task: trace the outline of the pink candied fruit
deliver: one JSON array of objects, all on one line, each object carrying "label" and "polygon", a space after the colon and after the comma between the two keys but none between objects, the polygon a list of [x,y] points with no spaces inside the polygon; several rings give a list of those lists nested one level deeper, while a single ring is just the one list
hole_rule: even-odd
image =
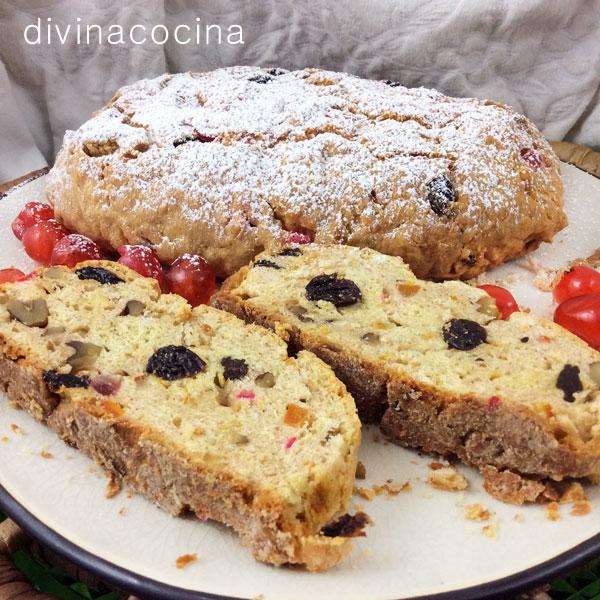
[{"label": "pink candied fruit", "polygon": [[488,402],[488,406],[490,409],[494,409],[498,408],[501,404],[501,399],[497,396],[493,396],[489,398]]},{"label": "pink candied fruit", "polygon": [[308,244],[312,242],[312,238],[307,234],[299,232],[289,232],[285,240],[285,244]]},{"label": "pink candied fruit", "polygon": [[297,440],[298,439],[296,436],[292,436],[286,441],[284,445],[285,449],[288,449],[292,447]]},{"label": "pink candied fruit", "polygon": [[523,148],[520,153],[522,159],[532,168],[536,170],[542,169],[545,165],[543,157],[539,151],[535,149],[531,148]]},{"label": "pink candied fruit", "polygon": [[119,390],[121,386],[121,381],[116,378],[104,375],[98,375],[93,379],[91,383],[91,387],[98,393],[105,396],[110,396],[116,394]]},{"label": "pink candied fruit", "polygon": [[237,393],[236,398],[239,399],[243,399],[254,400],[256,396],[255,394],[252,390],[246,389],[242,389]]}]

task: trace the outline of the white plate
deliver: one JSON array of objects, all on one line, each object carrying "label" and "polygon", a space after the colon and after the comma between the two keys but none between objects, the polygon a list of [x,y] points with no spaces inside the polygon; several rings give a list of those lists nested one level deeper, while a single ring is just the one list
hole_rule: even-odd
[{"label": "white plate", "polygon": [[[328,573],[310,574],[297,569],[275,568],[256,563],[229,530],[219,525],[171,517],[138,496],[129,497],[125,491],[110,500],[105,497],[107,478],[91,461],[59,441],[54,434],[21,411],[10,408],[4,397],[0,403],[0,437],[9,439],[0,443],[0,504],[13,518],[52,546],[100,575],[148,597],[175,598],[208,598],[212,594],[226,597],[289,600],[386,600],[450,593],[453,599],[512,592],[600,552],[600,486],[585,489],[595,509],[585,517],[570,516],[568,505],[561,506],[561,520],[549,522],[543,506],[514,507],[494,500],[482,490],[482,477],[472,469],[459,467],[471,485],[462,493],[435,490],[426,483],[431,457],[373,440],[377,430],[366,428],[360,457],[368,473],[364,488],[390,480],[411,483],[412,490],[390,498],[384,494],[369,502],[354,496],[353,506],[361,505],[374,521],[366,539],[358,539],[349,559]],[[559,267],[574,258],[589,256],[600,244],[600,181],[573,167],[562,165],[567,190],[566,207],[571,226],[559,234],[552,245],[545,244],[533,254],[546,267]],[[34,266],[10,232],[10,223],[26,201],[43,199],[43,177],[17,188],[0,201],[0,269],[12,265],[28,270]],[[531,282],[533,275],[520,261],[498,268],[489,278],[509,279],[519,302],[544,315],[551,311],[551,296],[536,289]],[[480,503],[492,512],[498,538],[492,540],[481,531],[485,523],[465,520],[464,505]],[[177,556],[196,552],[199,559],[182,570],[175,567]],[[42,450],[53,454],[53,458],[41,458]]]}]

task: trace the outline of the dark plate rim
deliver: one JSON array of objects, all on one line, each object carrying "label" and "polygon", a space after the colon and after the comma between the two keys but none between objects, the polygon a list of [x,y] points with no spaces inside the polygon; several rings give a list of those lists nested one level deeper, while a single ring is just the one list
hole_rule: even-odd
[{"label": "dark plate rim", "polygon": [[[146,600],[248,600],[237,597],[218,595],[175,587],[135,573],[117,565],[81,548],[46,525],[21,505],[0,484],[0,509],[30,535],[41,543],[99,578]],[[517,594],[540,584],[548,582],[572,571],[584,563],[600,556],[600,532],[567,551],[540,564],[503,578],[471,587],[448,591],[432,595],[401,599],[403,600],[494,600]],[[0,195],[0,199],[8,195],[15,190],[47,174],[47,168],[31,174],[31,176]],[[585,172],[580,166],[569,163]]]},{"label": "dark plate rim", "polygon": [[[39,519],[33,515],[8,493],[6,489],[0,485],[0,509],[30,535],[47,547],[96,576],[101,580],[109,582],[118,588],[148,600],[247,600],[238,597],[218,595],[176,587],[132,572],[81,548],[46,525]],[[600,556],[600,532],[587,540],[549,560],[509,576],[489,582],[465,588],[447,591],[432,595],[407,598],[402,600],[492,600],[512,596],[542,583],[546,583],[573,570],[582,564]]]}]

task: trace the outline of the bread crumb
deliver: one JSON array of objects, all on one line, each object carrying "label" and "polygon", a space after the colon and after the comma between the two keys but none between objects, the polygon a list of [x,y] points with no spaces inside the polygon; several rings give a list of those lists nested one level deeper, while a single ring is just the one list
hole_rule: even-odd
[{"label": "bread crumb", "polygon": [[374,484],[371,488],[357,487],[354,488],[354,493],[366,500],[370,501],[381,494],[386,493],[388,497],[395,496],[403,492],[408,492],[412,490],[410,482],[399,483],[395,482],[391,479],[388,479],[384,484],[380,485]]},{"label": "bread crumb", "polygon": [[122,489],[120,480],[118,478],[115,474],[111,472],[108,479],[106,495],[104,496],[108,499],[111,499],[118,495]]},{"label": "bread crumb", "polygon": [[126,508],[124,506],[119,509],[118,513],[120,516],[124,516],[126,512]]},{"label": "bread crumb", "polygon": [[128,489],[126,493],[126,497],[129,499],[133,497],[134,495],[134,491],[132,489]]},{"label": "bread crumb", "polygon": [[552,521],[556,521],[560,519],[559,506],[558,502],[550,502],[546,507],[545,513],[548,520]]},{"label": "bread crumb", "polygon": [[264,594],[260,594],[258,595],[253,597],[251,600],[264,600],[265,597]]},{"label": "bread crumb", "polygon": [[488,521],[491,517],[491,512],[482,505],[478,503],[467,505],[464,508],[464,515],[466,519],[477,521]]},{"label": "bread crumb", "polygon": [[573,516],[584,516],[590,513],[592,508],[590,502],[586,500],[582,500],[580,501],[575,501],[570,514]]},{"label": "bread crumb", "polygon": [[373,442],[376,443],[380,443],[381,439],[379,433],[375,432],[372,437]]},{"label": "bread crumb", "polygon": [[24,435],[24,433],[23,431],[17,424],[13,423],[9,425],[11,429],[14,433],[19,433],[23,435]]},{"label": "bread crumb", "polygon": [[6,443],[10,441],[11,440],[7,437],[5,436],[1,438],[0,437],[0,441],[4,443]]},{"label": "bread crumb", "polygon": [[44,450],[40,452],[40,456],[45,459],[53,459],[54,457],[55,456],[51,453],[45,450]]},{"label": "bread crumb", "polygon": [[444,468],[444,466],[448,466],[442,463],[438,462],[432,462],[428,464],[428,468],[432,470],[438,470]]},{"label": "bread crumb", "polygon": [[366,469],[364,465],[361,461],[358,461],[356,468],[355,477],[356,479],[363,480],[366,478]]},{"label": "bread crumb", "polygon": [[570,503],[574,503],[588,500],[587,496],[581,484],[577,482],[572,482],[561,495],[560,500],[560,504]]},{"label": "bread crumb", "polygon": [[497,539],[497,533],[498,527],[496,522],[493,522],[482,527],[482,531],[485,536],[491,539]]},{"label": "bread crumb", "polygon": [[448,466],[434,471],[428,475],[427,481],[433,488],[449,491],[458,491],[466,489],[469,484],[467,480],[463,474],[457,471],[454,467]]},{"label": "bread crumb", "polygon": [[525,520],[524,514],[518,513],[514,515],[514,520],[520,523],[524,522]]},{"label": "bread crumb", "polygon": [[185,554],[178,557],[176,561],[176,565],[177,569],[182,569],[191,563],[197,561],[197,554]]}]

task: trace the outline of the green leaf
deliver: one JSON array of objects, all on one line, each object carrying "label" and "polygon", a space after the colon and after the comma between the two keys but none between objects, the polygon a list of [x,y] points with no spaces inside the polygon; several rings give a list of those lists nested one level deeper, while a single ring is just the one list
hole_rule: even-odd
[{"label": "green leaf", "polygon": [[82,582],[75,582],[69,587],[74,591],[84,598],[88,600],[93,600],[93,597],[88,586]]}]

